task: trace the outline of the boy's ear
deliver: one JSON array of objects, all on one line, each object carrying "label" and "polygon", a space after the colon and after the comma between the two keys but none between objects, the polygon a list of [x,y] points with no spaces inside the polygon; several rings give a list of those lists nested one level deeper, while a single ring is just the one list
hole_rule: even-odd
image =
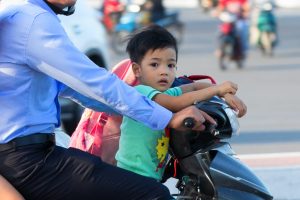
[{"label": "boy's ear", "polygon": [[134,62],[132,64],[132,69],[135,76],[138,77],[140,76],[140,65]]}]

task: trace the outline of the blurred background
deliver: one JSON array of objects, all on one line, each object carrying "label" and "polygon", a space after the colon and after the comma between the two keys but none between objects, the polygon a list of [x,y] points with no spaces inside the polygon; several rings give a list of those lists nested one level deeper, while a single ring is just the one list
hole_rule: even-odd
[{"label": "blurred background", "polygon": [[[109,70],[119,62],[127,57],[124,40],[129,34],[150,22],[156,23],[168,28],[179,41],[178,75],[203,74],[213,76],[218,83],[227,80],[235,82],[240,86],[237,94],[246,104],[248,108],[248,114],[240,119],[240,135],[230,140],[233,148],[243,161],[247,163],[262,179],[277,200],[300,200],[300,192],[298,188],[300,184],[300,79],[300,0],[280,0],[270,1],[272,5],[264,6],[264,0],[256,1],[250,0],[250,11],[247,17],[250,32],[246,38],[249,44],[248,51],[241,56],[240,52],[231,42],[235,39],[230,36],[230,23],[236,23],[234,17],[226,16],[221,20],[221,14],[216,11],[217,0],[162,0],[165,11],[164,17],[156,19],[150,19],[148,15],[151,6],[145,5],[146,0],[131,0],[112,3],[112,7],[104,6],[104,0],[78,0],[75,15],[68,17],[60,17],[63,25],[76,46],[100,67],[104,67]],[[81,116],[82,108],[67,100],[61,99],[62,111],[63,129],[71,136]],[[2,2],[11,3],[19,2],[23,0],[3,0]]]},{"label": "blurred background", "polygon": [[[214,7],[205,7],[200,0],[164,0],[163,4],[168,12],[178,12],[178,20],[184,25],[182,39],[179,46],[178,75],[205,74],[212,76],[219,82],[230,80],[239,84],[238,96],[247,104],[248,110],[247,115],[240,119],[240,135],[232,139],[231,143],[237,154],[261,177],[277,200],[300,200],[300,193],[297,189],[300,184],[300,104],[300,78],[300,0],[281,0],[273,1],[274,5],[271,11],[276,23],[276,44],[273,44],[272,53],[264,52],[259,44],[255,30],[257,23],[259,10],[255,6],[251,7],[249,18],[249,50],[241,68],[233,61],[229,61],[225,70],[220,67],[220,60],[216,52],[220,45],[220,28],[222,21],[216,16]],[[126,53],[116,52],[113,48],[109,48],[110,60],[109,66],[114,66],[121,60],[127,57]],[[90,5],[99,10],[102,4],[100,0],[89,0]],[[139,4],[143,1],[130,1]],[[124,5],[130,5],[126,1]]]}]

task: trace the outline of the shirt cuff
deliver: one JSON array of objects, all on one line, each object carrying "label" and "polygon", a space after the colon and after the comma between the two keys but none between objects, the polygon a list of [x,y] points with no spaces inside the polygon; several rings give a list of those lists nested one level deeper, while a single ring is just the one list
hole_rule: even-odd
[{"label": "shirt cuff", "polygon": [[157,106],[153,111],[151,118],[149,119],[149,123],[152,124],[152,128],[155,130],[163,130],[167,127],[173,116],[173,113],[165,108],[161,106]]}]

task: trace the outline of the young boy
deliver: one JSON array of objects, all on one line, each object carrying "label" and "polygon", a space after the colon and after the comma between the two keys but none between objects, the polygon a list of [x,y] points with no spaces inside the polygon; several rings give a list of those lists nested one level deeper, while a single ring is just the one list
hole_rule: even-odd
[{"label": "young boy", "polygon": [[[178,53],[176,41],[172,35],[165,29],[156,25],[152,25],[143,29],[134,35],[129,41],[126,49],[132,62],[132,69],[140,84],[135,88],[144,95],[170,110],[175,112],[193,104],[194,102],[209,99],[216,95],[223,97],[230,94],[233,95],[237,92],[237,85],[228,81],[219,85],[213,85],[197,82],[190,84],[179,86],[181,87],[170,88],[176,76],[177,53]],[[119,145],[119,149],[116,155],[117,166],[160,181],[164,170],[165,161],[168,153],[168,146],[169,138],[166,137],[164,130],[156,131],[148,128],[142,124],[130,119],[127,117],[123,117],[123,121],[121,127],[121,136]]]}]

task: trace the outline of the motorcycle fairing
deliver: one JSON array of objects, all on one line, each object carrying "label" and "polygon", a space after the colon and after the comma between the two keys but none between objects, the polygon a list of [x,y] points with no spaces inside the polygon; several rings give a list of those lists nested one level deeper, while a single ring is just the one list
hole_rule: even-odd
[{"label": "motorcycle fairing", "polygon": [[[237,195],[242,192],[244,196],[243,196],[242,200],[257,200],[261,199],[272,200],[273,198],[262,182],[260,180],[252,171],[252,170],[245,165],[237,158],[233,156],[233,153],[223,153],[226,148],[227,150],[225,151],[230,152],[230,146],[228,143],[224,143],[221,145],[223,149],[218,150],[218,148],[211,150],[212,157],[210,165],[210,174],[214,183],[217,188],[218,196],[221,197],[229,192],[231,200],[240,199],[238,198],[234,198],[233,191]],[[248,198],[245,197],[248,196]]]}]

